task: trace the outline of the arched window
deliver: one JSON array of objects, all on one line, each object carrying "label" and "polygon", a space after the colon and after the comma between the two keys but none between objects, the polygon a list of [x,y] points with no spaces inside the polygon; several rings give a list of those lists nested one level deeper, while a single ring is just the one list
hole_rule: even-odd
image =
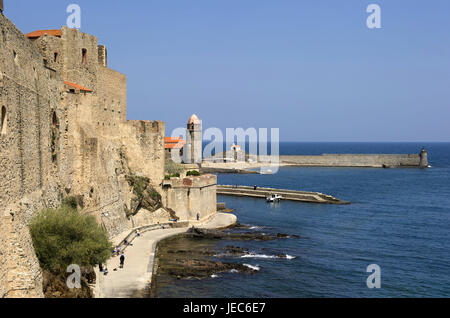
[{"label": "arched window", "polygon": [[59,122],[57,117],[56,112],[53,112],[52,119],[51,139],[51,141],[52,162],[57,162],[57,151],[59,140]]},{"label": "arched window", "polygon": [[0,129],[1,135],[6,135],[7,131],[7,116],[6,107],[4,106],[2,106],[1,113],[1,131]]}]

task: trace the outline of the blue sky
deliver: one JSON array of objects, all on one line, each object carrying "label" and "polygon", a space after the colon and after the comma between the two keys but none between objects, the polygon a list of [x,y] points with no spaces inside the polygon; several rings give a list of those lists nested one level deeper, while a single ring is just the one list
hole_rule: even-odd
[{"label": "blue sky", "polygon": [[[279,128],[282,141],[450,141],[450,0],[386,0],[371,1],[357,0],[165,0],[152,1],[86,0],[73,1],[53,0],[5,0],[5,14],[25,33],[38,29],[59,28],[67,22],[67,4],[76,3],[82,8],[82,31],[97,35],[101,44],[108,45],[108,66],[128,75],[128,119],[165,120],[168,134],[176,127],[184,126],[191,113],[197,113],[206,127],[232,127]],[[371,30],[366,27],[366,7],[373,2],[379,4],[382,10],[382,29]]]}]

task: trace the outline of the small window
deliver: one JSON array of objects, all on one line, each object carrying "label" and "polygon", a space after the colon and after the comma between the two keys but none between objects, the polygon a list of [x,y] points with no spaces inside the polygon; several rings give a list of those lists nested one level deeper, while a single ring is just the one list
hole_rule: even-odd
[{"label": "small window", "polygon": [[18,64],[19,61],[18,60],[18,55],[15,50],[14,52],[13,50],[13,56],[15,64],[19,65]]},{"label": "small window", "polygon": [[1,113],[1,131],[0,129],[1,135],[6,135],[7,131],[7,116],[6,107],[4,106],[2,106]]},{"label": "small window", "polygon": [[58,52],[55,52],[54,55],[54,61],[55,63],[58,62],[58,54],[59,56]]},{"label": "small window", "polygon": [[86,65],[87,63],[87,49],[84,49],[83,47],[82,52],[82,65]]}]

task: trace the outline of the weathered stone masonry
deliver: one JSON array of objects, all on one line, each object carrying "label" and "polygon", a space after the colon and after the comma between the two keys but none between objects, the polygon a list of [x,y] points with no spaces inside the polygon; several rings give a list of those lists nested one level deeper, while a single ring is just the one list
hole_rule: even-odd
[{"label": "weathered stone masonry", "polygon": [[54,206],[59,201],[56,180],[54,176],[55,167],[51,159],[51,124],[52,112],[58,108],[61,95],[62,80],[42,65],[42,56],[36,47],[7,19],[0,15],[0,101],[6,117],[2,122],[3,129],[0,139],[0,207],[0,297],[10,297],[26,295],[33,296],[42,296],[40,269],[32,247],[27,224],[34,211],[45,206]]},{"label": "weathered stone masonry", "polygon": [[[126,216],[126,209],[130,207],[133,190],[125,180],[129,174],[147,176],[156,190],[161,191],[161,182],[164,178],[164,123],[157,121],[126,121],[126,76],[107,67],[106,47],[98,44],[96,37],[65,27],[61,29],[24,35],[4,15],[0,13],[0,115],[0,297],[43,297],[41,271],[33,249],[28,227],[29,222],[36,211],[46,207],[57,207],[65,196],[73,195],[81,198],[85,213],[93,215],[112,236],[132,228],[136,221]],[[144,216],[151,211],[142,211],[139,220],[152,219]],[[159,210],[158,217],[169,217],[168,213]]]},{"label": "weathered stone masonry", "polygon": [[177,212],[177,216],[183,221],[188,220],[195,220],[198,214],[199,219],[204,219],[216,212],[217,208],[217,176],[213,175],[202,175],[204,176],[180,178],[172,178],[163,182],[163,200],[164,205],[171,208]]}]

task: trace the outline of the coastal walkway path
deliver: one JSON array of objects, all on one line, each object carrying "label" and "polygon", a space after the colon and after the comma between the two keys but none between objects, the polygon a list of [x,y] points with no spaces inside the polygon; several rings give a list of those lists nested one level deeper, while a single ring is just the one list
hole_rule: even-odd
[{"label": "coastal walkway path", "polygon": [[255,191],[254,187],[243,186],[217,185],[217,195],[223,195],[258,198],[265,198],[273,194],[277,194],[282,196],[283,200],[312,203],[331,204],[350,204],[350,202],[344,201],[339,199],[332,196],[317,192],[311,192],[266,188],[257,187]]},{"label": "coastal walkway path", "polygon": [[[156,228],[150,228],[139,237],[134,237],[131,245],[127,246],[125,253],[125,264],[123,269],[118,268],[120,261],[118,256],[113,257],[107,262],[106,267],[109,270],[107,276],[99,272],[98,267],[95,270],[97,277],[94,292],[96,298],[123,298],[144,297],[151,283],[157,244],[162,240],[174,236],[187,232],[191,226],[208,229],[220,229],[230,227],[238,221],[235,215],[227,213],[217,213],[210,218],[200,222],[182,223],[186,226],[178,228],[167,228],[163,229],[161,224]],[[118,245],[122,242],[124,238],[128,238],[136,230],[126,233],[113,240],[114,244]]]}]

